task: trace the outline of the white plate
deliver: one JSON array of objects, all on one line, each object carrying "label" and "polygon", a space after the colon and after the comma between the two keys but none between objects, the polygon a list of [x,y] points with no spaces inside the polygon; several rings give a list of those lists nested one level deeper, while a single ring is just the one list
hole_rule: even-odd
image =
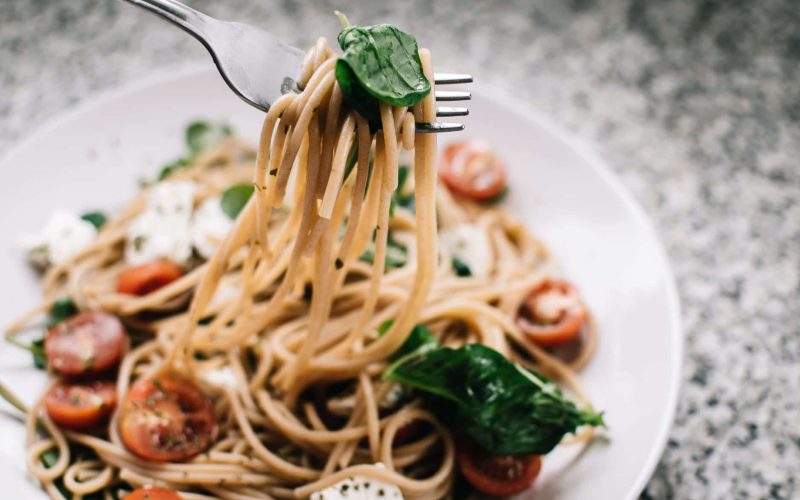
[{"label": "white plate", "polygon": [[[600,338],[597,354],[581,375],[597,409],[605,409],[609,440],[597,442],[579,458],[572,450],[562,450],[547,458],[531,499],[634,499],[644,487],[662,452],[673,416],[678,393],[682,343],[677,296],[665,254],[643,212],[604,164],[539,114],[512,103],[504,104],[496,92],[476,85],[466,132],[441,139],[471,136],[489,140],[509,163],[512,190],[506,205],[553,248],[570,279],[577,283],[598,321]],[[162,164],[181,155],[183,127],[194,118],[229,121],[243,137],[255,143],[262,115],[239,101],[209,69],[193,68],[152,78],[94,100],[39,130],[0,162],[0,227],[1,325],[39,301],[37,283],[15,244],[18,236],[40,228],[55,207],[78,211],[117,208],[137,190],[137,178],[153,176]],[[0,481],[7,491],[18,491],[17,497],[34,498],[44,496],[24,471],[23,427],[13,419],[0,414]],[[0,349],[0,378],[30,403],[41,390],[45,376],[31,367],[30,355],[4,344]]]}]

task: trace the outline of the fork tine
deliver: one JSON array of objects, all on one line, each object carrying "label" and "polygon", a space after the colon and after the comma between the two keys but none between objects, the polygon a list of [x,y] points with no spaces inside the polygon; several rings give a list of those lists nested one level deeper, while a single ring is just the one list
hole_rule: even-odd
[{"label": "fork tine", "polygon": [[468,74],[446,73],[435,73],[434,76],[434,80],[436,85],[458,84],[469,83],[473,82],[473,77]]},{"label": "fork tine", "polygon": [[467,91],[435,91],[435,97],[437,101],[454,101],[467,100],[471,99],[471,93]]},{"label": "fork tine", "polygon": [[459,123],[433,122],[435,123],[416,123],[416,132],[425,133],[430,133],[451,132],[460,131],[464,129],[464,125]]},{"label": "fork tine", "polygon": [[450,107],[442,106],[437,108],[437,117],[443,117],[466,116],[469,114],[469,109],[464,107]]}]

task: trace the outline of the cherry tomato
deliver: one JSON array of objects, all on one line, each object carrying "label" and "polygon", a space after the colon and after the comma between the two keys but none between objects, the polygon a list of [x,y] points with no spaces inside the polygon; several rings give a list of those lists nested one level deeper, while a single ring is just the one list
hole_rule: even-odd
[{"label": "cherry tomato", "polygon": [[473,141],[464,141],[451,144],[445,148],[439,167],[439,175],[443,182],[455,193],[472,199],[476,201],[487,201],[501,194],[507,186],[507,171],[504,163],[494,155],[489,147],[481,142]]},{"label": "cherry tomato", "polygon": [[49,367],[66,376],[92,375],[104,372],[114,367],[126,352],[129,341],[121,321],[115,316],[100,312],[84,312],[59,323],[50,328],[45,339],[45,353]]},{"label": "cherry tomato", "polygon": [[565,281],[547,280],[531,291],[525,302],[521,307],[517,317],[517,322],[520,327],[533,342],[544,347],[553,347],[569,343],[578,336],[585,322],[586,316],[586,310],[581,301],[577,289],[571,284]]},{"label": "cherry tomato", "polygon": [[457,462],[463,475],[472,486],[484,494],[496,497],[507,497],[518,493],[530,487],[539,473],[541,466],[541,457],[535,454],[492,456],[487,454],[470,442],[464,441],[457,446]]},{"label": "cherry tomato", "polygon": [[181,500],[182,497],[172,490],[165,488],[153,486],[145,486],[147,487],[140,488],[133,491],[122,499],[124,500]]},{"label": "cherry tomato", "polygon": [[120,274],[117,285],[117,291],[120,293],[141,296],[146,295],[180,278],[183,274],[182,269],[174,263],[164,260],[158,260],[150,263],[127,268]]},{"label": "cherry tomato", "polygon": [[77,430],[85,430],[96,426],[107,419],[116,405],[116,384],[112,381],[97,381],[81,384],[60,383],[53,386],[46,394],[44,400],[44,405],[49,416],[59,427]]},{"label": "cherry tomato", "polygon": [[122,441],[130,452],[144,459],[161,462],[182,461],[190,458],[206,450],[217,437],[218,427],[212,402],[201,390],[187,380],[173,376],[154,379],[149,378],[137,380],[130,389],[120,413],[120,432]]}]

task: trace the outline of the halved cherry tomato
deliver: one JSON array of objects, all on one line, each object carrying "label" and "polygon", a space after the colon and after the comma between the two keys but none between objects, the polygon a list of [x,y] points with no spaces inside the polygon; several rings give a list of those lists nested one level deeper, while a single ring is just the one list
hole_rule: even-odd
[{"label": "halved cherry tomato", "polygon": [[57,383],[45,394],[44,403],[48,416],[60,427],[78,430],[90,429],[105,421],[109,416],[116,405],[116,384],[112,381],[98,381],[82,384]]},{"label": "halved cherry tomato", "polygon": [[149,378],[137,380],[132,386],[127,395],[120,414],[120,432],[122,441],[130,452],[144,459],[161,462],[182,461],[190,458],[204,451],[217,438],[218,428],[212,402],[200,389],[187,380],[172,376],[153,379]]},{"label": "halved cherry tomato", "polygon": [[469,140],[450,144],[445,149],[439,167],[439,176],[448,187],[455,193],[472,199],[476,201],[486,201],[496,197],[502,193],[506,187],[507,179],[507,171],[504,163],[494,155],[488,145],[480,142]]},{"label": "halved cherry tomato", "polygon": [[520,327],[533,342],[544,347],[553,347],[568,343],[578,336],[585,322],[586,316],[586,310],[580,299],[577,289],[571,284],[565,281],[553,280],[547,280],[531,291],[525,302],[520,308],[517,318],[517,322]]},{"label": "halved cherry tomato", "polygon": [[145,486],[147,487],[140,488],[133,491],[122,499],[124,500],[181,500],[182,497],[172,490],[165,488],[154,486]]},{"label": "halved cherry tomato", "polygon": [[121,321],[115,316],[100,312],[84,312],[59,323],[50,328],[45,339],[45,353],[49,367],[65,376],[77,376],[98,374],[113,368],[119,361],[127,350],[129,341]]},{"label": "halved cherry tomato", "polygon": [[158,260],[149,263],[132,267],[126,269],[120,274],[117,285],[117,291],[120,293],[141,296],[146,295],[180,278],[183,274],[182,269],[177,265],[171,262],[164,260]]},{"label": "halved cherry tomato", "polygon": [[532,454],[495,456],[489,455],[470,442],[464,441],[459,443],[456,456],[459,467],[463,475],[472,486],[484,494],[496,497],[505,497],[516,494],[530,487],[539,473],[541,466],[541,456]]}]

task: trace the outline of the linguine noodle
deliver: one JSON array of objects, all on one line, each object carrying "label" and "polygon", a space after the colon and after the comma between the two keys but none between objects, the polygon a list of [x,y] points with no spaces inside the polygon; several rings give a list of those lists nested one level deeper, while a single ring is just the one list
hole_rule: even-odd
[{"label": "linguine noodle", "polygon": [[[59,479],[74,498],[99,492],[105,499],[133,487],[153,484],[175,489],[185,498],[303,498],[346,477],[365,476],[397,485],[407,498],[443,498],[450,495],[454,474],[453,434],[408,393],[397,398],[397,385],[380,377],[390,357],[417,322],[427,325],[446,347],[482,342],[511,359],[559,380],[585,402],[576,372],[590,359],[596,339],[592,324],[580,354],[568,364],[527,340],[512,318],[530,289],[555,273],[555,264],[545,247],[503,209],[459,199],[436,186],[436,135],[415,133],[413,123],[436,121],[433,91],[412,110],[380,104],[381,130],[373,134],[366,120],[346,106],[334,73],[336,55],[322,38],[307,54],[299,84],[301,93],[283,95],[266,114],[252,172],[253,151],[235,139],[227,139],[169,178],[197,182],[196,204],[250,177],[256,189],[214,256],[167,286],[141,297],[118,294],[114,285],[124,266],[125,227],[145,208],[144,192],[102,229],[96,242],[69,260],[48,270],[43,281],[44,303],[11,327],[19,331],[59,297],[70,295],[81,310],[102,310],[120,317],[132,333],[135,347],[126,354],[118,371],[117,398],[122,402],[133,380],[173,370],[193,380],[212,396],[221,432],[210,450],[184,463],[156,463],[131,455],[121,442],[116,413],[105,436],[58,429],[37,402],[27,417],[28,468],[53,498],[64,498],[54,482]],[[472,223],[484,233],[491,246],[490,268],[484,277],[458,277],[452,272],[447,248],[437,246],[437,232],[462,223]],[[390,211],[390,199],[397,186],[400,155],[413,150],[412,186],[416,197],[415,213],[399,206]],[[385,268],[389,232],[407,249],[408,261],[402,268]],[[409,443],[393,447],[394,434],[412,420],[428,423],[426,433]],[[425,74],[433,81],[429,52],[419,51]],[[47,467],[41,461],[43,453],[56,448],[59,460]],[[358,259],[373,244],[372,264]],[[591,429],[567,439],[586,442]],[[356,154],[355,167],[346,173],[349,156]],[[389,318],[394,320],[382,336],[378,330]],[[331,428],[330,414],[345,422]],[[225,373],[226,381],[214,383],[214,374]]]}]

